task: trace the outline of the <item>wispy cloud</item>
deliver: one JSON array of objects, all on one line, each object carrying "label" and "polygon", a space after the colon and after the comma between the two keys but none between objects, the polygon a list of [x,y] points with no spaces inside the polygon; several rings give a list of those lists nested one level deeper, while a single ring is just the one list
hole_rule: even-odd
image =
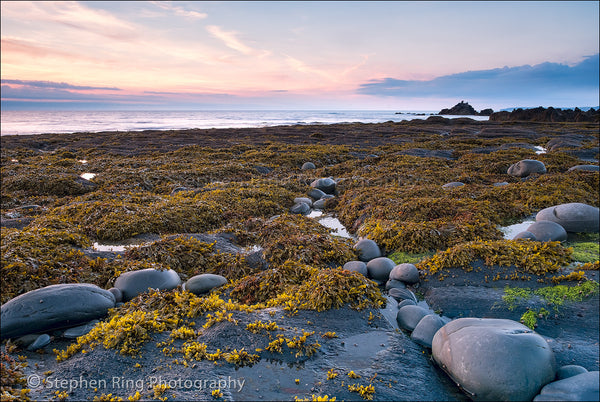
[{"label": "wispy cloud", "polygon": [[120,88],[112,87],[86,86],[75,85],[63,82],[42,81],[28,80],[6,79],[1,79],[2,84],[14,84],[27,87],[34,88],[64,89],[77,90],[101,90],[120,91]]},{"label": "wispy cloud", "polygon": [[401,97],[415,96],[446,97],[482,97],[507,99],[549,95],[555,95],[561,93],[573,93],[579,91],[599,91],[599,53],[585,58],[583,61],[573,66],[548,62],[532,66],[528,65],[513,67],[508,67],[486,70],[471,71],[439,77],[429,81],[405,80],[387,78],[362,84],[358,89],[358,93],[370,95]]},{"label": "wispy cloud", "polygon": [[255,50],[249,46],[245,44],[239,39],[237,37],[239,33],[232,31],[224,31],[221,27],[214,25],[210,25],[205,28],[212,36],[224,42],[224,44],[228,47],[246,55],[251,55]]},{"label": "wispy cloud", "polygon": [[180,6],[176,5],[171,2],[163,1],[152,1],[151,3],[164,10],[171,11],[176,15],[186,17],[198,19],[205,19],[208,15],[204,13],[192,10],[187,10]]}]

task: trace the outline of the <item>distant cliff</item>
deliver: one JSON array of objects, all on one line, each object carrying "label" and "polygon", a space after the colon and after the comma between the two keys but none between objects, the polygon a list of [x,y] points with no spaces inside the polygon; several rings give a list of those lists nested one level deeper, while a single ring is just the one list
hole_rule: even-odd
[{"label": "distant cliff", "polygon": [[511,112],[505,111],[496,112],[490,115],[489,120],[502,122],[511,121],[523,121],[546,122],[600,122],[600,110],[589,109],[588,111],[583,111],[578,108],[572,109],[548,108],[539,107],[530,109],[516,109]]},{"label": "distant cliff", "polygon": [[437,114],[442,115],[474,115],[489,116],[493,113],[493,109],[485,109],[478,113],[468,102],[461,101],[450,109],[443,109]]}]

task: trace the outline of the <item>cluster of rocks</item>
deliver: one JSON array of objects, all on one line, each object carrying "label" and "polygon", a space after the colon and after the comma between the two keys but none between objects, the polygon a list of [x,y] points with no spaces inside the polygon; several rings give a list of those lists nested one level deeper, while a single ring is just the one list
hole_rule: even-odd
[{"label": "cluster of rocks", "polygon": [[512,111],[513,112],[503,111],[497,112],[490,115],[489,120],[501,122],[514,121],[556,122],[596,122],[600,121],[600,109],[596,110],[592,108],[585,112],[578,108],[572,109],[549,108],[537,107],[539,108],[523,109],[519,108]]},{"label": "cluster of rocks", "polygon": [[457,104],[451,108],[446,108],[441,110],[438,114],[441,115],[472,115],[489,116],[494,113],[492,109],[484,109],[480,111],[482,112],[477,112],[469,103],[462,101]]},{"label": "cluster of rocks", "polygon": [[591,233],[599,231],[600,219],[600,209],[583,203],[567,203],[546,208],[539,211],[536,215],[536,222],[530,225],[526,230],[515,235],[514,239],[526,239],[543,242],[548,241],[562,241],[567,240],[567,232],[578,233]]},{"label": "cluster of rocks", "polygon": [[360,260],[347,262],[342,268],[360,273],[380,284],[385,283],[388,294],[398,302],[397,325],[402,329],[411,333],[410,338],[416,343],[431,350],[432,356],[438,365],[474,400],[527,400],[544,401],[567,400],[598,400],[598,371],[589,372],[583,367],[575,365],[564,365],[557,370],[554,353],[544,337],[518,322],[506,319],[476,318],[459,318],[454,320],[437,314],[431,310],[425,301],[419,302],[414,293],[406,287],[419,284],[419,271],[413,264],[405,263],[396,265],[394,261],[383,256],[376,242],[369,239],[361,239],[354,245]]},{"label": "cluster of rocks", "polygon": [[[170,270],[158,270],[149,268],[122,273],[116,280],[114,287],[106,290],[92,284],[80,283],[52,285],[27,292],[12,299],[1,306],[0,334],[2,339],[15,338],[15,343],[32,351],[46,346],[53,338],[45,332],[51,332],[53,335],[71,339],[84,335],[92,329],[98,319],[105,317],[110,309],[132,299],[138,295],[152,289],[161,290],[171,290],[183,284],[176,271]],[[190,278],[183,285],[183,289],[198,295],[208,293],[211,289],[227,284],[227,278],[213,274],[200,274]]]},{"label": "cluster of rocks", "polygon": [[[314,180],[311,184],[311,190],[307,193],[308,197],[298,197],[294,199],[294,205],[290,208],[290,212],[296,214],[301,214],[305,215],[311,212],[311,208],[322,210],[325,209],[327,202],[335,197],[336,193],[336,182],[333,178],[330,177],[326,178],[321,178]],[[307,162],[302,165],[302,170],[315,169],[315,165],[311,162]]]}]

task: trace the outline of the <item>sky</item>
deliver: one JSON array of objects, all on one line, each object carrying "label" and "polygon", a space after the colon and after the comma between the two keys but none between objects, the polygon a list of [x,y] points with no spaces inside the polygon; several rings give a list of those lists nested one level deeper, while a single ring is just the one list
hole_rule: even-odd
[{"label": "sky", "polygon": [[599,102],[599,1],[499,1],[435,1],[431,2],[387,1],[240,1],[208,2],[164,1],[54,2],[1,1],[1,88],[2,110],[83,109],[146,110],[284,109],[439,110],[465,100],[479,110],[484,108],[597,106]]}]

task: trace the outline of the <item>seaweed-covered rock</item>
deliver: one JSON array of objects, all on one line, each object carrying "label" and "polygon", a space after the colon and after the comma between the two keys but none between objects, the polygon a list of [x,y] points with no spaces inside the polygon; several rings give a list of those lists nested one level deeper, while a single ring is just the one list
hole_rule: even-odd
[{"label": "seaweed-covered rock", "polygon": [[227,279],[221,275],[213,274],[200,274],[188,279],[184,285],[184,289],[190,292],[198,295],[209,292],[212,289],[223,285],[227,283]]},{"label": "seaweed-covered rock", "polygon": [[537,241],[543,242],[550,241],[563,241],[567,239],[567,233],[563,227],[559,224],[555,222],[544,220],[539,220],[531,225],[527,228],[526,232],[532,233],[535,237]]},{"label": "seaweed-covered rock", "polygon": [[419,274],[418,270],[415,265],[408,263],[404,263],[402,264],[396,265],[390,273],[390,279],[401,281],[410,284],[419,283]]},{"label": "seaweed-covered rock", "polygon": [[410,331],[413,331],[417,325],[425,316],[429,314],[429,311],[419,306],[415,305],[406,305],[399,309],[397,316],[397,321],[400,328]]},{"label": "seaweed-covered rock", "polygon": [[600,169],[600,167],[597,165],[577,165],[568,169],[569,172],[574,171],[599,171]]},{"label": "seaweed-covered rock", "polygon": [[535,173],[541,174],[546,173],[546,168],[543,162],[529,159],[525,159],[518,162],[510,166],[507,171],[507,174],[514,176],[521,177],[525,177]]},{"label": "seaweed-covered rock", "polygon": [[536,214],[536,221],[551,221],[556,223],[563,227],[568,232],[598,232],[600,221],[600,213],[599,208],[582,203],[567,203],[554,206],[543,209]]},{"label": "seaweed-covered rock", "polygon": [[74,326],[106,315],[109,308],[115,307],[115,299],[112,293],[91,284],[58,284],[36,289],[16,297],[10,300],[1,306],[1,317],[0,330],[2,339],[16,337],[23,335]]},{"label": "seaweed-covered rock", "polygon": [[367,265],[365,262],[361,261],[350,261],[346,263],[345,263],[343,267],[343,269],[360,273],[366,277],[368,274]]},{"label": "seaweed-covered rock", "polygon": [[179,276],[174,270],[165,270],[161,271],[152,268],[142,269],[142,270],[126,272],[120,275],[116,280],[114,286],[120,289],[123,295],[123,301],[127,301],[150,289],[169,290],[175,288],[182,283]]},{"label": "seaweed-covered rock", "polygon": [[327,194],[335,194],[336,186],[336,182],[331,178],[321,178],[315,180],[311,183],[311,187],[317,188]]},{"label": "seaweed-covered rock", "polygon": [[437,331],[432,342],[432,353],[435,360],[450,376],[458,384],[475,400],[532,400],[544,386],[555,378],[555,358],[552,350],[544,338],[525,326],[512,320],[500,319],[462,318],[450,322]]},{"label": "seaweed-covered rock", "polygon": [[532,401],[598,401],[600,396],[599,388],[600,390],[599,371],[592,371],[583,373],[560,380],[552,382],[543,387],[539,395],[538,394]]},{"label": "seaweed-covered rock", "polygon": [[386,257],[379,257],[371,260],[367,263],[367,268],[369,277],[378,281],[384,282],[388,281],[390,273],[396,265],[394,261]]},{"label": "seaweed-covered rock", "polygon": [[354,245],[354,249],[357,250],[360,260],[367,262],[373,259],[381,256],[381,252],[376,242],[372,240],[368,239],[361,239]]}]

